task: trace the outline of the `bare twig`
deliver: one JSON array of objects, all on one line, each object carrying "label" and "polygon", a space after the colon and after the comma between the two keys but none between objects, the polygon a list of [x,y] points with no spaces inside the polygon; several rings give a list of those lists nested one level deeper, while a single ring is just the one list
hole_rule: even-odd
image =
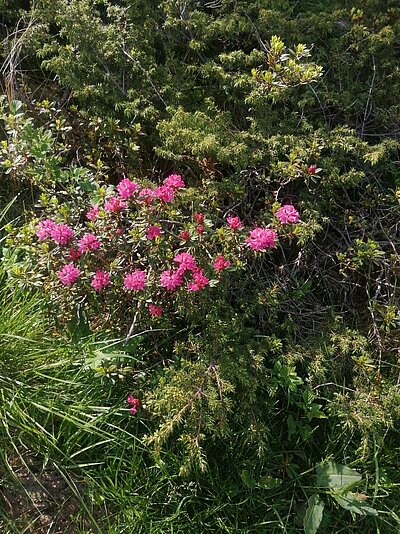
[{"label": "bare twig", "polygon": [[149,83],[156,94],[165,107],[167,107],[167,105],[160,93],[154,84],[147,71],[140,63],[139,61],[126,51],[124,47],[121,48],[123,54],[139,68],[146,78],[148,82]]},{"label": "bare twig", "polygon": [[364,136],[364,130],[366,122],[367,119],[371,112],[372,107],[371,102],[373,89],[375,81],[376,73],[376,67],[374,55],[372,53],[372,58],[373,72],[371,82],[369,89],[368,96],[365,108],[364,113],[363,121],[360,134],[360,138]]}]

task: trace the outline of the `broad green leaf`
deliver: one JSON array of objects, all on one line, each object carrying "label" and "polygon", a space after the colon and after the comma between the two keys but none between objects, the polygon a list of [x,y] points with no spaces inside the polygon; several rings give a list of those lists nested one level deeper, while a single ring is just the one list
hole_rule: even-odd
[{"label": "broad green leaf", "polygon": [[357,494],[349,492],[345,494],[332,494],[332,495],[339,505],[344,509],[357,514],[365,516],[366,515],[371,515],[378,516],[378,511],[372,507],[366,504],[366,502],[357,498]]},{"label": "broad green leaf", "polygon": [[262,477],[261,477],[258,482],[258,486],[264,489],[274,489],[278,487],[282,484],[282,480],[278,478],[275,478],[271,476],[266,475]]},{"label": "broad green leaf", "polygon": [[126,353],[118,351],[105,351],[98,349],[92,354],[85,358],[85,363],[95,370],[101,368],[105,364],[109,365],[110,363],[121,359],[125,361],[129,358],[129,360],[133,358]]},{"label": "broad green leaf", "polygon": [[316,483],[318,487],[326,487],[330,488],[341,487],[348,484],[353,484],[361,480],[362,476],[356,471],[344,465],[333,462],[327,462],[316,465],[316,470],[317,472]]},{"label": "broad green leaf", "polygon": [[326,418],[328,417],[319,409],[323,406],[320,404],[312,403],[309,408],[309,410],[306,414],[307,417],[309,421],[310,421],[315,418],[319,419]]},{"label": "broad green leaf", "polygon": [[311,496],[308,502],[308,507],[304,516],[303,525],[305,534],[315,534],[317,531],[321,523],[323,517],[324,505],[323,501],[321,501],[318,493]]},{"label": "broad green leaf", "polygon": [[241,475],[242,480],[245,485],[250,489],[254,489],[256,486],[256,482],[247,470],[242,470]]},{"label": "broad green leaf", "polygon": [[18,113],[21,110],[22,106],[22,102],[18,100],[13,100],[10,104],[10,112],[14,115]]}]

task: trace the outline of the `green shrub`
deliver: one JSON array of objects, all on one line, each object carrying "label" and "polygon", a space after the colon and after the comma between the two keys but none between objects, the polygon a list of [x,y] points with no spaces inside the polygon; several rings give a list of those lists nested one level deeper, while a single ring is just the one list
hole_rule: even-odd
[{"label": "green shrub", "polygon": [[[133,310],[122,297],[115,309],[105,298],[97,310],[86,277],[67,294],[82,302],[68,326],[76,339],[89,333],[84,305],[111,331],[113,318],[118,311],[119,322],[115,349],[100,349],[89,356],[85,373],[104,387],[121,391],[120,406],[129,394],[142,401],[138,413],[123,420],[156,452],[153,467],[174,480],[172,505],[163,508],[176,532],[184,531],[191,516],[200,531],[257,532],[267,529],[297,532],[317,516],[321,521],[320,531],[334,532],[345,529],[398,532],[395,452],[398,448],[399,244],[399,84],[398,50],[400,10],[395,0],[289,2],[284,0],[156,2],[42,0],[26,7],[12,6],[6,19],[11,26],[21,16],[15,39],[5,39],[8,98],[25,102],[10,115],[3,102],[1,164],[7,198],[30,185],[32,211],[24,228],[9,228],[18,248],[9,247],[3,261],[19,288],[28,280],[42,286],[41,269],[26,260],[36,222],[44,209],[58,222],[72,222],[82,236],[89,199],[109,197],[123,175],[132,176],[152,187],[179,169],[190,185],[180,205],[166,208],[163,230],[173,232],[168,246],[154,243],[164,262],[172,262],[180,223],[195,234],[194,212],[205,212],[207,241],[195,241],[196,253],[204,260],[232,253],[232,244],[222,222],[229,213],[237,214],[246,226],[274,224],[273,214],[281,204],[294,204],[303,222],[287,231],[275,251],[255,260],[241,250],[237,266],[215,287],[189,299],[185,292],[175,300],[173,322],[159,323],[168,330],[144,332],[153,322],[147,316],[139,333],[124,346],[120,328],[133,323]],[[121,525],[163,532],[165,525],[154,519],[160,509],[150,497],[136,496],[133,507],[125,506],[132,478],[123,475],[107,487],[127,511],[120,516]],[[123,221],[130,231],[125,248],[115,250],[116,265],[133,246],[141,255],[130,263],[141,262],[147,245],[143,225],[153,223],[153,214],[134,209]],[[66,255],[57,247],[45,242],[41,261],[48,260],[49,289],[58,289],[55,275]],[[343,469],[345,463],[355,488],[327,484],[325,479]],[[112,461],[104,468],[109,479],[113,469]],[[150,473],[149,464],[134,473]],[[115,216],[102,215],[104,226]],[[92,276],[96,264],[84,265]],[[142,504],[149,515],[137,513]],[[211,499],[218,503],[207,513]],[[131,469],[124,459],[124,474]]]}]

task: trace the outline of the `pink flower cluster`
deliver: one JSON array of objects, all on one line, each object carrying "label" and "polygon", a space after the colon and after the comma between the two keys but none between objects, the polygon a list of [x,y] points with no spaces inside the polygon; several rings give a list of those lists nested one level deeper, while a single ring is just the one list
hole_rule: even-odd
[{"label": "pink flower cluster", "polygon": [[191,254],[184,252],[179,254],[174,257],[174,262],[178,264],[179,266],[178,271],[176,271],[180,274],[184,274],[185,270],[194,271],[197,269],[197,265],[195,259]]},{"label": "pink flower cluster", "polygon": [[183,284],[183,278],[182,274],[176,271],[168,270],[164,270],[160,277],[160,285],[166,289],[172,291]]},{"label": "pink flower cluster", "polygon": [[154,190],[152,193],[154,197],[159,199],[165,202],[166,203],[172,202],[174,200],[175,196],[175,191],[173,188],[166,185],[162,185]]},{"label": "pink flower cluster", "polygon": [[88,251],[92,251],[97,250],[100,246],[101,245],[99,240],[98,239],[94,234],[90,233],[86,233],[78,242],[78,251],[82,254]]},{"label": "pink flower cluster", "polygon": [[144,188],[140,190],[138,196],[139,200],[146,204],[150,204],[151,203],[153,198],[154,198],[153,191],[152,189],[148,188]]},{"label": "pink flower cluster", "polygon": [[205,276],[204,276],[203,272],[199,267],[193,274],[193,282],[189,283],[188,286],[188,290],[191,291],[198,291],[204,289],[205,286],[209,284],[209,279]]},{"label": "pink flower cluster", "polygon": [[[111,277],[106,262],[111,260],[111,265],[115,265],[118,272],[122,263],[119,254],[116,263],[106,248],[108,241],[122,235],[116,242],[118,246],[124,244],[129,247],[134,243],[126,264],[133,266],[123,274],[123,287],[130,291],[142,291],[149,287],[159,286],[152,298],[157,302],[167,294],[181,287],[187,291],[194,292],[200,291],[210,285],[210,279],[205,275],[214,270],[214,278],[220,280],[223,272],[231,266],[231,261],[220,254],[213,257],[204,274],[199,258],[185,250],[193,251],[207,244],[204,238],[198,239],[205,231],[211,239],[211,225],[202,212],[195,212],[192,220],[186,223],[187,227],[179,232],[175,227],[181,222],[166,220],[161,217],[156,218],[157,214],[162,212],[165,203],[172,202],[180,189],[186,186],[180,174],[172,174],[163,181],[162,185],[153,189],[140,187],[137,183],[127,178],[122,179],[117,186],[118,195],[107,198],[101,208],[96,203],[87,211],[86,217],[91,223],[86,223],[87,228],[92,229],[73,242],[74,234],[71,228],[65,224],[58,224],[49,218],[38,223],[36,234],[39,240],[51,239],[58,245],[69,245],[65,252],[56,250],[68,261],[56,274],[62,285],[71,286],[83,275],[79,267],[72,262],[79,263],[80,267],[89,265],[90,286],[98,293],[111,284]],[[277,247],[278,233],[273,228],[263,227],[255,227],[246,236],[243,230],[244,225],[238,216],[227,216],[225,229],[221,229],[221,235],[227,236],[227,244],[235,244],[242,251],[246,246],[255,251],[261,251]],[[284,204],[274,213],[280,224],[276,226],[282,232],[281,225],[298,223],[300,219],[298,211],[291,204]],[[150,302],[147,307],[150,318],[157,318],[163,315],[163,307]],[[121,220],[117,215],[127,208],[132,199],[137,203],[131,214],[127,210]],[[156,265],[159,254],[168,263],[159,271]],[[144,243],[143,228],[148,241],[153,241],[162,235],[165,239],[156,241],[157,246]],[[143,255],[143,249],[149,257],[149,269],[145,272],[144,267],[147,262],[147,257]],[[103,254],[89,255],[102,247]],[[136,413],[138,404],[132,404],[132,413]],[[137,211],[139,215],[135,221],[133,214]],[[116,287],[121,286],[117,276]],[[163,227],[166,222],[175,224]],[[181,243],[174,245],[174,238]],[[134,226],[137,221],[139,233]],[[210,252],[205,248],[207,254],[211,258]],[[143,298],[147,300],[147,292]],[[138,264],[141,268],[135,268]]]},{"label": "pink flower cluster", "polygon": [[55,222],[50,219],[46,219],[44,220],[39,222],[38,225],[36,232],[37,237],[42,241],[51,236],[52,231],[57,225]]},{"label": "pink flower cluster", "polygon": [[57,224],[51,232],[50,236],[57,244],[61,245],[65,245],[71,240],[75,237],[74,236],[72,229],[68,226],[64,224]]},{"label": "pink flower cluster", "polygon": [[[117,213],[128,207],[124,201],[128,200],[136,195],[137,200],[145,204],[150,204],[154,199],[158,199],[165,203],[169,203],[173,201],[175,197],[175,191],[185,187],[184,182],[179,174],[172,174],[165,179],[162,185],[154,189],[146,188],[141,189],[137,183],[127,178],[122,179],[117,186],[118,197],[111,197],[106,200],[104,207],[105,211]],[[99,214],[93,206],[86,216],[91,220],[95,220]]]},{"label": "pink flower cluster", "polygon": [[121,210],[126,208],[126,203],[122,201],[121,200],[120,198],[116,197],[110,197],[105,203],[104,207],[105,211],[116,213],[120,212]]},{"label": "pink flower cluster", "polygon": [[189,241],[190,239],[190,232],[187,230],[182,230],[180,233],[180,238],[185,241]]},{"label": "pink flower cluster", "polygon": [[225,259],[222,255],[218,255],[215,260],[213,266],[215,271],[222,271],[227,268],[230,267],[231,263],[230,261]]},{"label": "pink flower cluster", "polygon": [[59,279],[60,279],[61,283],[67,286],[71,286],[77,279],[80,276],[81,272],[79,268],[74,266],[72,263],[69,263],[64,266],[57,274]]},{"label": "pink flower cluster", "polygon": [[91,287],[92,287],[98,292],[100,292],[103,288],[108,286],[110,283],[110,277],[108,272],[102,270],[98,270],[93,277],[91,283]]},{"label": "pink flower cluster", "polygon": [[140,399],[133,397],[133,395],[129,395],[127,398],[127,402],[131,405],[130,412],[130,414],[135,415],[137,412],[137,410],[141,403]]},{"label": "pink flower cluster", "polygon": [[276,215],[279,220],[281,224],[285,224],[289,223],[291,224],[299,222],[299,218],[300,220],[299,214],[295,208],[291,205],[284,205],[277,210]]},{"label": "pink flower cluster", "polygon": [[137,269],[131,273],[127,274],[124,278],[124,284],[125,288],[134,291],[138,290],[142,290],[146,287],[146,283],[147,275],[145,271]]},{"label": "pink flower cluster", "polygon": [[98,205],[92,205],[89,210],[86,214],[87,219],[91,220],[92,221],[96,221],[99,215],[99,210],[100,212]]},{"label": "pink flower cluster", "polygon": [[209,283],[209,279],[204,275],[202,269],[197,264],[195,259],[190,253],[183,252],[175,256],[174,260],[179,266],[176,271],[170,270],[166,270],[161,274],[160,281],[160,285],[170,291],[172,291],[183,284],[184,276],[187,271],[192,272],[192,281],[188,283],[187,288],[191,291],[197,291],[202,289]]},{"label": "pink flower cluster", "polygon": [[235,217],[231,216],[227,218],[227,221],[231,229],[235,231],[240,229],[243,226],[239,218],[240,217]]},{"label": "pink flower cluster", "polygon": [[68,261],[75,261],[79,260],[79,259],[82,255],[82,253],[72,248],[69,251]]},{"label": "pink flower cluster", "polygon": [[149,304],[148,308],[150,313],[151,317],[161,317],[163,313],[163,310],[161,306],[158,306],[153,304]]},{"label": "pink flower cluster", "polygon": [[125,200],[128,199],[133,196],[135,192],[139,190],[139,185],[135,182],[134,182],[127,178],[125,178],[121,180],[117,186],[117,188],[120,198]]},{"label": "pink flower cluster", "polygon": [[58,224],[53,221],[49,219],[45,219],[39,223],[36,232],[37,237],[41,240],[43,240],[50,237],[54,242],[60,245],[65,245],[75,237],[72,230],[68,225],[64,224]]},{"label": "pink flower cluster", "polygon": [[247,243],[251,249],[258,251],[264,250],[268,248],[273,248],[276,246],[277,236],[278,238],[276,231],[268,228],[262,228],[258,227],[250,231],[250,235],[246,239]]},{"label": "pink flower cluster", "polygon": [[185,185],[182,179],[181,175],[176,174],[172,174],[165,179],[164,182],[165,185],[173,189],[176,189],[185,188]]},{"label": "pink flower cluster", "polygon": [[153,240],[157,237],[161,235],[161,230],[160,226],[156,225],[152,226],[149,226],[148,230],[147,228],[146,236],[148,240]]}]

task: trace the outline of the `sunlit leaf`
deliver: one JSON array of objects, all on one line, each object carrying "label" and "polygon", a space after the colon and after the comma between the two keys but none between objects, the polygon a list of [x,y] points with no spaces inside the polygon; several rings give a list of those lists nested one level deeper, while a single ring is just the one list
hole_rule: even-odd
[{"label": "sunlit leaf", "polygon": [[316,465],[317,474],[316,481],[318,487],[332,488],[344,486],[348,484],[353,484],[361,480],[362,476],[356,471],[344,465],[333,462],[327,462]]},{"label": "sunlit leaf", "polygon": [[367,504],[364,500],[360,499],[360,495],[351,492],[344,494],[332,494],[337,503],[344,509],[356,514],[365,516],[366,515],[378,516],[378,511],[372,507]]},{"label": "sunlit leaf", "polygon": [[306,513],[304,517],[303,524],[305,534],[315,534],[317,531],[321,523],[323,517],[324,505],[323,501],[321,501],[318,494],[313,494],[310,498],[308,502],[308,507]]}]

